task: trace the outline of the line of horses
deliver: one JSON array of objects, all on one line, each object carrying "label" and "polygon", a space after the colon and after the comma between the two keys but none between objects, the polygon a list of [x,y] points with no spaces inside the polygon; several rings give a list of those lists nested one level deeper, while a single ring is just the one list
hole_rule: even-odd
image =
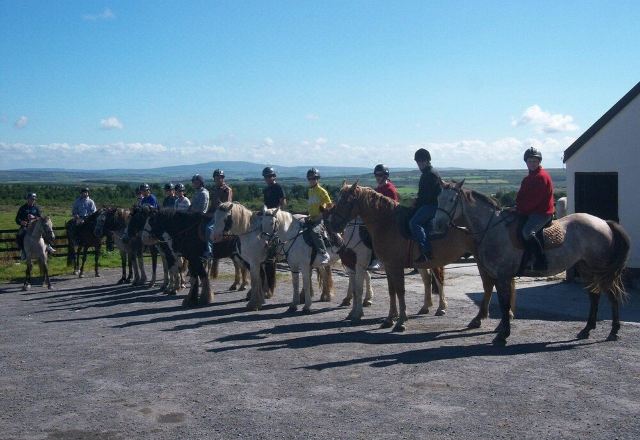
[{"label": "line of horses", "polygon": [[[340,260],[349,273],[349,289],[342,305],[352,305],[347,319],[357,323],[364,315],[363,307],[371,304],[370,275],[367,270],[373,251],[384,265],[389,289],[389,311],[381,326],[405,332],[408,320],[405,299],[404,269],[416,267],[424,283],[424,303],[419,313],[429,313],[432,291],[439,293],[440,302],[435,315],[445,315],[447,307],[444,285],[444,267],[466,254],[474,254],[483,284],[484,296],[477,314],[468,326],[476,329],[487,316],[493,288],[497,290],[503,316],[493,343],[506,344],[515,305],[515,277],[520,267],[523,251],[522,246],[514,240],[512,214],[500,210],[493,200],[479,193],[461,188],[463,183],[443,184],[438,211],[434,220],[433,259],[429,264],[415,267],[414,261],[419,252],[417,244],[410,239],[406,229],[407,209],[369,188],[344,184],[335,204],[325,209],[325,224],[330,233],[342,233],[342,240],[329,246],[330,265],[320,265],[310,242],[305,237],[305,216],[295,215],[280,209],[251,210],[236,202],[222,203],[214,213],[215,225],[212,235],[216,260],[209,262],[201,258],[206,245],[205,226],[211,218],[204,214],[171,210],[102,208],[88,218],[75,231],[69,254],[79,276],[83,276],[87,247],[96,247],[95,274],[99,277],[98,262],[102,237],[108,236],[119,250],[122,262],[122,276],[118,283],[131,282],[138,285],[148,283],[142,258],[145,246],[151,250],[153,272],[150,283],[155,283],[157,254],[161,256],[164,275],[161,291],[173,295],[186,286],[185,277],[188,270],[190,288],[183,302],[186,307],[210,304],[214,299],[209,275],[217,276],[219,258],[232,258],[235,269],[235,279],[231,289],[245,289],[249,274],[250,288],[247,294],[247,309],[258,310],[274,295],[276,285],[275,262],[287,262],[292,275],[292,300],[287,312],[295,313],[302,301],[302,313],[311,313],[313,289],[313,271],[317,272],[322,301],[330,301],[333,295],[332,264]],[[613,307],[613,324],[608,339],[616,339],[620,327],[618,305],[625,295],[621,277],[629,251],[629,239],[620,225],[585,214],[572,214],[558,221],[555,227],[562,232],[560,240],[548,246],[549,271],[527,272],[524,276],[543,276],[556,274],[577,263],[588,282],[591,306],[587,324],[577,337],[586,338],[595,326],[600,293],[607,293]],[[49,289],[44,242],[53,238],[50,220],[44,217],[30,226],[25,241],[26,254],[38,259]],[[31,259],[29,257],[24,289],[30,281]],[[361,229],[366,226],[371,244],[364,241]],[[78,267],[80,248],[82,252],[82,264]]]}]

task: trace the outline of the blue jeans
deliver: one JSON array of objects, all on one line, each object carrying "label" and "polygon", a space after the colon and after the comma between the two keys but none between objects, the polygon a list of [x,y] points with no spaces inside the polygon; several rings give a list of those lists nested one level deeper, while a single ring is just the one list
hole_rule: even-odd
[{"label": "blue jeans", "polygon": [[210,237],[214,229],[215,225],[215,218],[211,218],[211,220],[205,225],[204,229],[205,239],[207,244],[206,249],[206,255],[209,256],[213,256],[212,251],[213,253],[213,243]]},{"label": "blue jeans", "polygon": [[525,241],[529,239],[533,236],[540,230],[552,219],[552,215],[540,214],[530,214],[528,217],[522,230],[522,235]]},{"label": "blue jeans", "polygon": [[409,222],[411,233],[413,238],[419,245],[422,251],[425,255],[429,255],[431,252],[431,245],[428,236],[431,229],[431,221],[434,217],[437,209],[437,205],[424,205],[419,207]]}]

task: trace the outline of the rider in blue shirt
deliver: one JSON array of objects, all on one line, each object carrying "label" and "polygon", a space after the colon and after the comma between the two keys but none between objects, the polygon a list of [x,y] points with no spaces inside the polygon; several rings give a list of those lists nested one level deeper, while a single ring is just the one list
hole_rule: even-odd
[{"label": "rider in blue shirt", "polygon": [[151,192],[150,186],[144,182],[141,186],[143,197],[140,203],[140,207],[148,206],[157,209],[159,206],[156,198]]}]

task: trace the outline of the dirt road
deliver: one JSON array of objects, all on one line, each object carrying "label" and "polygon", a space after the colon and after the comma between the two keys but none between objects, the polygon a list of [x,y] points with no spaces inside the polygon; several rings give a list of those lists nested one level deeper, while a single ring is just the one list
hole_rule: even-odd
[{"label": "dirt road", "polygon": [[386,279],[376,276],[374,306],[365,309],[365,320],[356,327],[343,320],[349,311],[338,306],[344,294],[347,279],[336,272],[336,296],[331,303],[314,302],[312,315],[284,315],[291,298],[289,281],[281,275],[276,295],[261,312],[246,312],[243,292],[228,292],[229,279],[215,281],[215,303],[207,308],[182,309],[180,297],[165,297],[153,289],[114,285],[119,271],[105,271],[102,278],[56,278],[53,292],[38,287],[24,294],[17,285],[0,285],[0,438],[5,439],[293,439],[432,439],[547,438],[640,439],[640,293],[631,291],[631,302],[622,308],[621,340],[604,342],[610,328],[608,308],[604,299],[599,324],[589,341],[575,341],[575,334],[584,326],[589,301],[579,287],[556,281],[519,281],[517,317],[508,346],[501,348],[490,345],[497,322],[497,307],[492,308],[492,318],[479,330],[464,329],[476,312],[482,286],[474,266],[460,265],[447,270],[448,313],[443,317],[414,315],[420,308],[421,295],[418,275],[408,276],[409,331],[400,335],[378,327],[387,310]]}]

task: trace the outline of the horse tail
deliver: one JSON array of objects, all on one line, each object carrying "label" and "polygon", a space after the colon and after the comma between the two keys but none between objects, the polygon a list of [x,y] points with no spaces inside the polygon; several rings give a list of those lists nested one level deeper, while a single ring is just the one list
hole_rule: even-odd
[{"label": "horse tail", "polygon": [[611,257],[609,262],[606,266],[599,268],[588,267],[589,279],[587,286],[588,290],[594,293],[598,293],[610,291],[619,302],[624,302],[627,298],[627,294],[625,290],[622,276],[626,265],[630,249],[630,238],[624,229],[617,223],[613,221],[606,220],[613,234],[613,245],[611,251]]},{"label": "horse tail", "polygon": [[431,269],[433,276],[431,277],[432,289],[436,290],[438,294],[442,294],[442,289],[444,284],[444,280],[445,270],[443,265],[439,267],[435,267]]},{"label": "horse tail", "polygon": [[332,275],[331,266],[327,265],[320,269],[323,273],[323,277],[324,281],[322,284],[322,292],[323,296],[331,296],[333,291],[334,284],[333,283],[333,279]]},{"label": "horse tail", "polygon": [[276,283],[276,266],[275,262],[267,261],[264,266],[266,278],[267,288],[270,292],[274,292]]}]

